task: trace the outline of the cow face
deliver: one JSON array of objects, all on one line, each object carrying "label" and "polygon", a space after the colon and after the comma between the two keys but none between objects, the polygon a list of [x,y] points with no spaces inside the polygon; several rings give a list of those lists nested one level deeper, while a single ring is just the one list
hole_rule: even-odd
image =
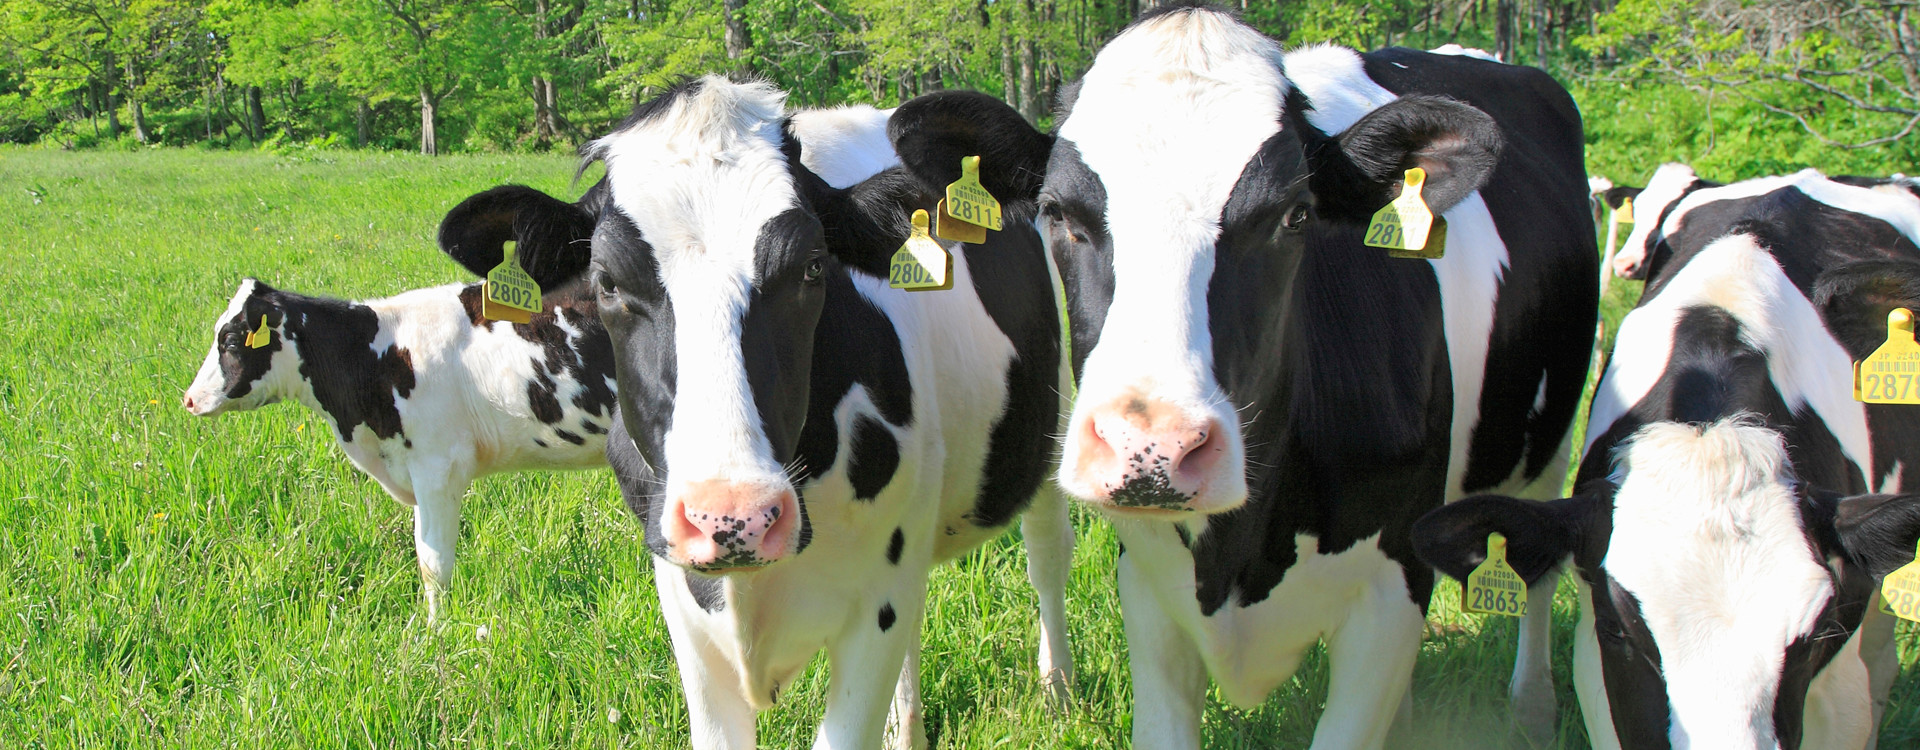
[{"label": "cow face", "polygon": [[[292,361],[298,357],[284,337],[286,313],[274,298],[275,290],[251,278],[242,281],[226,310],[214,325],[214,342],[194,380],[183,396],[182,405],[196,416],[211,416],[230,411],[253,409],[278,400],[282,389],[279,381],[297,369]],[[264,322],[266,333],[259,333]]]},{"label": "cow face", "polygon": [[1356,237],[1371,215],[1398,194],[1406,168],[1420,166],[1430,175],[1423,195],[1436,214],[1453,206],[1486,181],[1501,145],[1500,133],[1486,114],[1452,100],[1408,96],[1372,109],[1335,138],[1316,129],[1305,117],[1311,103],[1287,81],[1278,45],[1223,13],[1186,7],[1141,20],[1107,45],[1071,93],[1055,139],[1000,138],[1017,119],[1005,105],[936,94],[903,106],[893,119],[895,146],[908,168],[934,186],[954,179],[961,154],[982,153],[982,180],[1001,200],[1037,203],[1037,225],[1064,280],[1079,394],[1064,437],[1059,483],[1073,495],[1117,514],[1168,517],[1230,510],[1248,497],[1242,419],[1284,408],[1282,367],[1295,272],[1315,237]]},{"label": "cow face", "polygon": [[[1703,426],[1666,422],[1647,425],[1616,451],[1613,478],[1587,483],[1576,496],[1546,504],[1491,495],[1465,499],[1434,511],[1414,525],[1415,553],[1447,574],[1463,579],[1485,558],[1487,536],[1496,531],[1508,537],[1509,561],[1529,583],[1570,556],[1589,591],[1578,660],[1599,668],[1576,676],[1589,714],[1609,716],[1621,748],[1715,747],[1798,748],[1810,685],[1836,656],[1858,661],[1841,649],[1858,626],[1874,579],[1909,560],[1920,529],[1920,496],[1870,496],[1842,499],[1804,486],[1792,474],[1783,437],[1743,416]],[[1866,711],[1864,686],[1854,694],[1827,697]]]},{"label": "cow face", "polygon": [[[1677,163],[1667,163],[1658,168],[1645,187],[1634,195],[1636,224],[1613,259],[1613,272],[1622,279],[1649,279],[1648,271],[1667,237],[1662,227],[1673,210],[1685,196],[1697,190],[1715,185],[1700,179],[1691,167]],[[1614,194],[1610,190],[1606,197],[1611,207],[1618,207]]]}]

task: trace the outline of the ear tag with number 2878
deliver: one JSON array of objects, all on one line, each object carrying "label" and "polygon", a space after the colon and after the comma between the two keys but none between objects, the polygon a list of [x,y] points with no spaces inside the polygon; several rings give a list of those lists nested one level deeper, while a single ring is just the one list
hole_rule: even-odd
[{"label": "ear tag with number 2878", "polygon": [[1907,620],[1920,621],[1920,559],[1916,559],[1884,577],[1881,592],[1884,607],[1893,614]]},{"label": "ear tag with number 2878", "polygon": [[1469,574],[1463,588],[1462,610],[1470,613],[1503,615],[1517,617],[1525,616],[1527,609],[1527,590],[1525,582],[1508,564],[1506,558],[1506,539],[1501,533],[1491,533],[1488,538],[1487,558]]},{"label": "ear tag with number 2878", "polygon": [[541,292],[538,285],[520,266],[516,258],[516,242],[506,241],[503,248],[503,261],[488,273],[484,287],[482,313],[483,318],[526,324],[531,323],[531,315],[542,310]]},{"label": "ear tag with number 2878", "polygon": [[889,280],[891,287],[911,291],[932,291],[952,288],[952,260],[950,254],[929,235],[929,216],[925,210],[915,210],[912,216],[912,231],[908,238],[891,258]]},{"label": "ear tag with number 2878", "polygon": [[1853,396],[1858,402],[1887,404],[1920,404],[1920,346],[1914,339],[1914,317],[1909,309],[1896,308],[1888,315],[1887,340],[1864,360],[1853,364]]},{"label": "ear tag with number 2878", "polygon": [[1364,245],[1388,249],[1390,257],[1436,259],[1445,255],[1446,221],[1434,215],[1421,194],[1426,175],[1424,169],[1415,166],[1405,172],[1403,187],[1399,196],[1375,213],[1366,231]]}]

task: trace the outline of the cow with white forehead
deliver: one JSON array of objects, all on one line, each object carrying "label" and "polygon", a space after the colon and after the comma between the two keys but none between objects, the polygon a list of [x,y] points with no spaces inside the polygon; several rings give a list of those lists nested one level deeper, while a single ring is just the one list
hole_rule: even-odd
[{"label": "cow with white forehead", "polygon": [[1920,416],[1911,406],[1862,404],[1851,398],[1850,360],[1863,359],[1886,339],[1889,311],[1920,306],[1920,254],[1893,230],[1843,232],[1821,220],[1831,206],[1803,199],[1783,202],[1748,200],[1744,214],[1711,237],[1670,237],[1675,253],[1659,270],[1638,307],[1626,317],[1593,404],[1578,495],[1547,504],[1491,495],[1464,500],[1431,513],[1414,528],[1419,555],[1450,575],[1464,577],[1485,558],[1489,533],[1502,533],[1515,571],[1530,580],[1570,557],[1579,577],[1583,613],[1576,630],[1575,685],[1594,747],[1644,750],[1697,747],[1755,749],[1868,747],[1896,665],[1893,661],[1890,618],[1869,608],[1876,578],[1911,560],[1920,528],[1920,497],[1912,493],[1911,468],[1920,464]]},{"label": "cow with white forehead", "polygon": [[[1596,249],[1586,194],[1581,123],[1572,99],[1543,72],[1464,56],[1391,49],[1366,55],[1332,46],[1289,53],[1223,11],[1181,5],[1146,16],[1107,44],[1083,79],[1063,93],[1057,135],[1004,136],[1018,119],[1002,104],[939,93],[903,106],[894,120],[923,122],[918,132],[896,128],[896,151],[929,186],[953,179],[955,154],[983,153],[982,179],[1000,199],[1038,207],[1038,225],[1065,282],[1078,393],[1065,435],[1059,483],[1112,518],[1124,546],[1118,573],[1134,685],[1134,747],[1195,748],[1209,676],[1236,705],[1255,706],[1324,638],[1333,676],[1313,747],[1380,747],[1407,693],[1434,576],[1411,550],[1411,523],[1445,499],[1494,488],[1555,497],[1565,471],[1565,436],[1584,383],[1596,314]],[[1362,243],[1371,216],[1397,196],[1411,167],[1425,169],[1424,201],[1448,222],[1444,258],[1403,260]],[[1550,734],[1556,720],[1547,661],[1549,582],[1534,588],[1513,690],[1530,733]]]},{"label": "cow with white forehead", "polygon": [[523,325],[484,319],[480,284],[457,284],[417,290],[382,299],[354,302],[295,294],[247,278],[214,326],[214,343],[182,403],[200,417],[249,410],[284,399],[299,402],[323,416],[349,460],[397,500],[414,508],[414,537],[430,620],[437,619],[454,570],[462,500],[471,481],[486,474],[533,469],[582,469],[606,466],[604,446],[615,408],[612,348],[584,286],[547,295],[545,309]]},{"label": "cow with white forehead", "polygon": [[[869,108],[790,112],[774,86],[710,76],[682,84],[645,104],[589,150],[607,165],[608,199],[586,252],[578,243],[535,248],[549,281],[574,274],[590,280],[615,350],[622,418],[607,448],[626,501],[642,523],[688,701],[694,748],[755,748],[755,719],[824,647],[831,663],[830,688],[815,747],[868,747],[879,743],[892,694],[901,744],[924,745],[917,694],[918,642],[930,568],[994,538],[1025,510],[1031,577],[1041,596],[1041,677],[1058,691],[1070,674],[1064,627],[1064,585],[1072,547],[1064,500],[1043,486],[1060,417],[1060,327],[1041,243],[1024,216],[1013,215],[981,245],[950,244],[952,290],[911,292],[889,287],[890,259],[908,238],[912,212],[935,207],[936,194],[900,172],[886,134],[899,120]],[[499,261],[501,240],[520,239],[521,229],[567,222],[548,216],[574,210],[549,198],[450,213],[444,227],[468,227],[446,249],[474,269]]]}]

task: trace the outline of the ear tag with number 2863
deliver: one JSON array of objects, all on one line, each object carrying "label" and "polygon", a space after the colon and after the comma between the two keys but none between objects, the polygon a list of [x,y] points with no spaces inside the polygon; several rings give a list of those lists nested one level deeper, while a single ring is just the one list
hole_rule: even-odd
[{"label": "ear tag with number 2863", "polygon": [[1517,617],[1525,616],[1527,609],[1527,590],[1525,582],[1509,565],[1506,559],[1506,539],[1501,533],[1491,533],[1488,538],[1487,558],[1470,573],[1463,587],[1462,610],[1470,613],[1503,615]]},{"label": "ear tag with number 2863", "polygon": [[912,231],[908,238],[891,258],[889,281],[892,288],[914,291],[932,291],[952,288],[952,259],[949,253],[929,235],[929,216],[925,210],[916,210],[912,216]]},{"label": "ear tag with number 2863", "polygon": [[519,265],[516,258],[516,242],[506,241],[503,248],[503,261],[488,273],[484,287],[482,313],[483,318],[529,325],[532,314],[542,311],[541,291],[538,285]]},{"label": "ear tag with number 2863", "polygon": [[1403,187],[1399,196],[1375,213],[1365,233],[1364,245],[1388,249],[1390,257],[1436,259],[1444,256],[1446,237],[1446,222],[1444,218],[1435,216],[1422,197],[1422,190],[1426,176],[1424,168],[1414,167],[1405,172]]},{"label": "ear tag with number 2863", "polygon": [[1920,345],[1914,341],[1914,315],[1907,308],[1896,308],[1888,315],[1887,340],[1864,360],[1853,364],[1853,396],[1858,402],[1887,404],[1920,404]]}]

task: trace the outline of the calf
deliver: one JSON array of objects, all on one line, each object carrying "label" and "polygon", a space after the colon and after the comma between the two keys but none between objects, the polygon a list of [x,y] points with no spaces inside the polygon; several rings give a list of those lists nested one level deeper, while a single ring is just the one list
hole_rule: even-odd
[{"label": "calf", "polygon": [[[1411,553],[1410,524],[1444,499],[1495,486],[1556,497],[1564,474],[1566,433],[1584,384],[1596,314],[1597,253],[1586,196],[1581,123],[1570,96],[1542,72],[1460,55],[1313,47],[1289,53],[1224,12],[1180,5],[1145,16],[1100,50],[1084,79],[1065,90],[1055,136],[1032,132],[1002,103],[941,93],[904,105],[895,116],[897,152],[930,187],[954,178],[954,154],[983,153],[982,179],[1000,199],[1038,207],[1037,224],[1064,279],[1079,392],[1065,435],[1060,484],[1111,517],[1124,546],[1118,573],[1134,684],[1134,747],[1196,748],[1209,675],[1234,704],[1256,706],[1324,638],[1333,676],[1314,747],[1380,747],[1405,700],[1432,585],[1432,570]],[[1450,225],[1443,259],[1397,259],[1361,243],[1370,217],[1399,193],[1408,168],[1426,169],[1425,202]],[[1513,687],[1528,728],[1546,735],[1557,720],[1546,661],[1551,583],[1535,588]]]},{"label": "calf", "polygon": [[[627,503],[641,521],[688,702],[694,748],[754,748],[756,715],[824,648],[833,669],[816,747],[867,747],[879,742],[892,694],[902,744],[923,745],[917,693],[917,649],[929,570],[1001,533],[1030,502],[1025,535],[1042,613],[1041,676],[1058,690],[1071,672],[1064,641],[1064,584],[1072,543],[1063,500],[1042,487],[1060,409],[1060,331],[1040,240],[1019,214],[979,246],[952,246],[953,289],[915,294],[888,287],[889,259],[906,241],[913,209],[933,209],[937,195],[899,173],[888,144],[889,114],[864,108],[790,113],[774,87],[711,76],[683,84],[644,104],[589,151],[607,164],[606,196],[588,252],[575,243],[539,247],[536,257],[569,262],[551,277],[585,276],[613,339],[622,415],[607,450]],[[535,243],[522,228],[567,225],[581,214],[556,200],[533,200],[452,211],[442,225],[449,252],[477,270],[498,262],[503,239]]]},{"label": "calf", "polygon": [[524,325],[483,320],[481,284],[452,285],[416,290],[385,299],[351,302],[292,294],[247,278],[215,324],[214,343],[182,403],[200,417],[249,410],[284,399],[295,400],[322,415],[352,463],[415,512],[414,539],[431,621],[437,618],[454,566],[461,502],[471,481],[486,474],[527,469],[581,469],[605,466],[604,445],[615,405],[611,346],[588,296],[578,288],[545,296],[546,310]]},{"label": "calf", "polygon": [[1592,407],[1579,495],[1542,510],[1493,496],[1437,510],[1416,527],[1416,549],[1444,572],[1461,577],[1482,559],[1488,531],[1506,533],[1523,577],[1549,569],[1570,553],[1582,580],[1585,612],[1577,633],[1577,680],[1590,735],[1600,747],[1682,747],[1724,737],[1731,747],[1861,747],[1878,722],[1859,665],[1862,652],[1874,678],[1871,694],[1882,702],[1893,676],[1891,621],[1864,608],[1876,576],[1907,560],[1920,525],[1896,538],[1834,536],[1836,512],[1843,528],[1857,514],[1905,513],[1909,500],[1861,499],[1835,504],[1838,495],[1913,491],[1912,467],[1920,464],[1920,417],[1910,407],[1860,404],[1851,398],[1849,361],[1862,359],[1885,339],[1888,311],[1920,302],[1920,249],[1894,224],[1835,204],[1889,208],[1887,191],[1842,185],[1803,173],[1764,192],[1747,183],[1695,189],[1680,205],[1705,207],[1671,226],[1640,305],[1625,318]]}]

